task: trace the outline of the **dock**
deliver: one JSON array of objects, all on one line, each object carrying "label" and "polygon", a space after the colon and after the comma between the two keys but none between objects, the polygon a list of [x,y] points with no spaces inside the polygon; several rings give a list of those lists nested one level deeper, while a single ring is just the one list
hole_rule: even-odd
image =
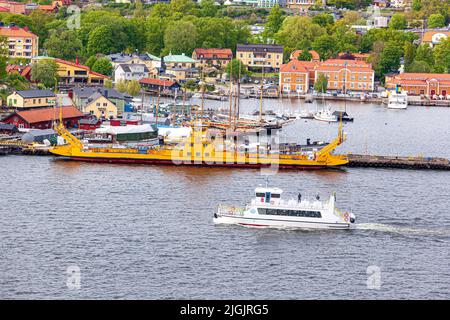
[{"label": "dock", "polygon": [[21,155],[19,154],[26,155],[50,155],[49,147],[41,144],[34,144],[26,143],[16,140],[0,140],[0,155],[8,155],[12,154]]},{"label": "dock", "polygon": [[450,170],[450,160],[445,158],[414,156],[416,157],[398,156],[367,155],[355,154],[348,154],[349,163],[346,165],[349,167],[362,167],[385,168],[410,169],[418,169],[441,170]]}]

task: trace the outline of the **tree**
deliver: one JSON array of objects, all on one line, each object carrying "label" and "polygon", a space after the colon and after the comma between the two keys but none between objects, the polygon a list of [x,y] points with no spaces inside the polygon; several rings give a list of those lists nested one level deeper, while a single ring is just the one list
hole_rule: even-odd
[{"label": "tree", "polygon": [[404,64],[405,70],[406,72],[410,72],[409,70],[410,66],[413,62],[415,58],[415,54],[416,50],[415,46],[411,43],[410,42],[406,42],[404,48]]},{"label": "tree", "polygon": [[423,61],[427,63],[430,66],[434,65],[434,58],[432,49],[427,45],[420,45],[417,49],[416,51],[415,58],[416,61]]},{"label": "tree", "polygon": [[317,92],[321,93],[325,93],[327,92],[328,80],[327,76],[325,74],[321,73],[319,73],[317,77],[317,79],[314,85],[314,90]]},{"label": "tree", "polygon": [[302,52],[298,55],[297,59],[301,61],[311,61],[312,59],[312,54],[307,50],[302,50]]},{"label": "tree", "polygon": [[431,28],[440,28],[445,27],[445,18],[442,14],[438,13],[437,13],[429,16],[428,21],[428,27]]},{"label": "tree", "polygon": [[174,21],[170,23],[165,31],[164,35],[164,39],[165,51],[179,54],[184,53],[190,55],[196,46],[197,35],[197,31],[195,26],[192,22],[186,21],[180,20],[182,21]]},{"label": "tree", "polygon": [[81,41],[77,36],[75,31],[69,30],[60,32],[55,30],[54,29],[49,38],[44,42],[44,48],[49,56],[60,58],[68,60],[73,60],[80,55],[83,45]]},{"label": "tree", "polygon": [[243,76],[248,75],[248,70],[247,68],[242,61],[237,59],[233,59],[230,63],[228,63],[225,70],[228,75],[232,75],[229,77],[234,80],[237,80],[238,78],[242,78]]},{"label": "tree", "polygon": [[435,59],[434,72],[441,72],[450,73],[450,38],[448,38],[443,41],[442,41],[437,45],[435,47],[433,51],[434,59]]},{"label": "tree", "polygon": [[133,15],[135,18],[144,17],[145,17],[145,11],[143,7],[142,1],[140,0],[136,0],[135,3],[135,9]]},{"label": "tree", "polygon": [[286,51],[290,52],[296,49],[301,48],[301,49],[310,47],[313,41],[319,37],[326,34],[326,29],[312,22],[310,18],[302,16],[290,16],[284,19],[281,29],[277,32],[275,36],[275,40],[280,44],[284,45]]},{"label": "tree", "polygon": [[51,88],[55,86],[58,79],[58,65],[55,61],[51,60],[44,60],[37,63],[33,63],[31,69],[31,81],[40,83],[47,88]]},{"label": "tree", "polygon": [[132,80],[127,83],[127,88],[126,92],[131,96],[135,96],[139,94],[141,90],[141,87],[138,81],[136,80]]},{"label": "tree", "polygon": [[380,60],[376,70],[379,77],[384,77],[384,75],[388,73],[397,72],[400,67],[400,59],[403,53],[403,48],[396,43],[387,43],[380,55]]},{"label": "tree", "polygon": [[113,69],[113,67],[109,59],[107,58],[99,58],[101,59],[97,59],[95,63],[93,64],[92,69],[95,72],[97,72],[104,75],[111,76]]},{"label": "tree", "polygon": [[422,5],[421,0],[413,0],[412,3],[412,9],[415,11],[420,11],[422,7]]},{"label": "tree", "polygon": [[431,68],[429,64],[427,62],[418,60],[420,61],[415,61],[410,65],[409,70],[408,72],[419,73],[427,73],[431,72]]},{"label": "tree", "polygon": [[90,68],[92,69],[93,66],[97,60],[97,56],[95,55],[93,55],[89,57],[84,64]]},{"label": "tree", "polygon": [[274,38],[273,37],[280,29],[284,20],[283,13],[279,5],[275,5],[271,10],[267,18],[267,21],[264,28],[263,37],[266,39]]},{"label": "tree", "polygon": [[197,91],[199,88],[199,86],[195,80],[188,80],[183,84],[183,88],[190,91]]},{"label": "tree", "polygon": [[335,39],[331,36],[327,34],[323,34],[323,35],[317,37],[312,44],[312,48],[316,51],[318,52],[319,56],[323,59],[327,59],[333,56],[336,52],[336,46]]},{"label": "tree", "polygon": [[389,27],[390,29],[399,30],[403,30],[407,28],[407,21],[405,15],[400,13],[395,13],[391,18],[391,19],[389,23]]},{"label": "tree", "polygon": [[127,90],[127,84],[125,80],[120,80],[118,81],[117,81],[115,85],[115,89],[120,92],[125,93]]},{"label": "tree", "polygon": [[332,26],[334,24],[334,20],[333,16],[327,13],[321,13],[316,15],[312,18],[312,22],[324,27]]},{"label": "tree", "polygon": [[203,17],[212,17],[216,16],[217,13],[219,9],[220,8],[216,5],[214,0],[202,0],[199,4],[200,9],[199,11],[199,15]]},{"label": "tree", "polygon": [[104,82],[104,87],[106,88],[111,89],[113,88],[113,84],[112,80],[108,79],[107,78]]},{"label": "tree", "polygon": [[87,46],[87,51],[89,55],[93,55],[98,53],[109,54],[114,51],[115,43],[117,40],[113,34],[111,27],[106,25],[97,27],[89,33],[89,36]]},{"label": "tree", "polygon": [[7,38],[2,36],[0,36],[0,84],[6,78],[7,74],[6,70],[7,62],[7,58],[8,50],[7,52],[8,43]]}]

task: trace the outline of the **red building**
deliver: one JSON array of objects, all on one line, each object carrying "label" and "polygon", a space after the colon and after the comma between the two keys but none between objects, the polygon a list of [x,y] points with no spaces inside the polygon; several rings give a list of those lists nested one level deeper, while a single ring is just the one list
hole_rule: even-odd
[{"label": "red building", "polygon": [[102,122],[102,121],[96,118],[82,118],[84,119],[80,119],[78,123],[79,129],[84,130],[90,131],[94,131],[101,126]]},{"label": "red building", "polygon": [[15,112],[4,119],[3,122],[14,125],[19,128],[46,129],[52,128],[54,122],[59,120],[60,115],[60,111],[62,108],[62,117],[64,124],[67,128],[77,127],[79,120],[84,117],[83,113],[73,106],[67,106],[60,108],[53,108],[53,107],[19,111]]}]

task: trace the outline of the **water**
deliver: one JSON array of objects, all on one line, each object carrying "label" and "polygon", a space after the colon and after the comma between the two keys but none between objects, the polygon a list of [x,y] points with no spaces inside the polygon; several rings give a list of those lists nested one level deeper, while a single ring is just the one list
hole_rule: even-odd
[{"label": "water", "polygon": [[[0,158],[0,246],[0,298],[36,298],[198,299],[373,299],[388,298],[411,299],[448,299],[450,295],[450,276],[449,261],[450,223],[449,206],[450,172],[380,169],[349,168],[344,171],[283,171],[271,177],[270,183],[284,189],[287,197],[296,197],[297,193],[327,195],[336,190],[339,208],[352,210],[357,216],[357,229],[348,231],[289,231],[213,225],[212,218],[215,207],[221,203],[243,205],[253,197],[253,188],[264,181],[258,170],[128,165],[112,165],[69,162],[43,157],[8,156]],[[344,151],[410,155],[419,154],[450,157],[449,127],[450,109],[410,108],[402,113],[360,103],[347,106],[347,111],[356,118],[354,123],[346,125],[349,140],[340,148]],[[287,137],[331,139],[336,133],[337,125],[302,120],[289,125],[284,131]],[[68,289],[66,269],[70,266],[79,266],[81,273],[80,289]],[[369,289],[367,285],[369,265],[380,269],[380,289]],[[257,108],[257,101],[247,100],[249,111]]]}]

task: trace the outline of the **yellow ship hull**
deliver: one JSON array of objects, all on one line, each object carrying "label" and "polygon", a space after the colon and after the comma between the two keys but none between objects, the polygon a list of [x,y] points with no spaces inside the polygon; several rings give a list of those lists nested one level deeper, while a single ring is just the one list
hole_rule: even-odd
[{"label": "yellow ship hull", "polygon": [[69,146],[54,147],[49,152],[72,160],[93,162],[122,163],[156,164],[175,165],[213,166],[228,167],[253,168],[269,167],[283,169],[317,169],[340,166],[347,164],[348,160],[346,156],[338,155],[329,155],[324,161],[304,159],[304,156],[282,155],[275,155],[239,154],[222,152],[222,154],[213,156],[202,156],[198,157],[192,156],[174,155],[172,150],[152,150],[146,153],[139,153],[132,149],[127,149],[119,151],[112,149],[104,149],[103,152],[93,151],[85,151],[74,149]]}]

